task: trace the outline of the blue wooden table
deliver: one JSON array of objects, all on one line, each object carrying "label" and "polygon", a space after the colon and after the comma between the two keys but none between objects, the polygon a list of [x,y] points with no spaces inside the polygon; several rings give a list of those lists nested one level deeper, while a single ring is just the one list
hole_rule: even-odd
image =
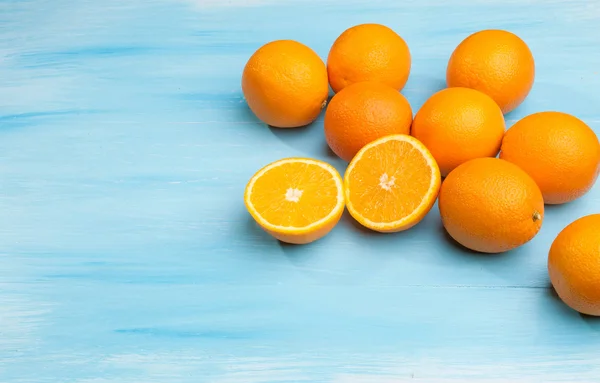
[{"label": "blue wooden table", "polygon": [[415,112],[431,93],[445,87],[445,66],[454,47],[469,34],[480,29],[501,28],[517,33],[529,44],[537,62],[535,86],[524,104],[506,117],[508,125],[535,111],[558,110],[577,115],[600,135],[600,8],[597,2],[581,0],[492,0],[368,1],[187,0],[1,0],[0,9],[0,383],[265,383],[300,382],[369,383],[414,382],[598,382],[600,378],[600,319],[582,316],[564,306],[552,292],[545,268],[549,244],[563,227],[580,216],[600,212],[600,185],[579,201],[564,206],[548,207],[542,232],[525,247],[501,255],[476,255],[455,245],[443,232],[436,206],[421,224],[407,232],[380,236],[361,229],[347,215],[329,236],[309,246],[283,246],[258,229],[243,206],[244,184],[260,166],[289,155],[324,159],[343,171],[346,164],[327,153],[321,119],[305,129],[273,130],[256,121],[243,100],[240,85],[242,68],[253,51],[269,40],[288,38],[304,42],[325,59],[332,42],[345,28],[368,21],[390,25],[408,41],[413,57],[413,70],[404,92]]}]

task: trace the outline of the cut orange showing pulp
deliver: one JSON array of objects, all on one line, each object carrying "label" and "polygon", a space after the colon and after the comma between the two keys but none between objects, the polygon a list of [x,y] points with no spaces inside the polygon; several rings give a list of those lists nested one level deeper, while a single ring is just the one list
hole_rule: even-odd
[{"label": "cut orange showing pulp", "polygon": [[343,182],[341,176],[334,167],[322,161],[305,158],[287,158],[272,163],[259,170],[250,180],[246,187],[244,198],[247,209],[256,222],[267,232],[280,241],[296,244],[305,244],[321,238],[330,232],[339,221],[344,209]]},{"label": "cut orange showing pulp", "polygon": [[344,179],[346,206],[351,216],[364,226],[372,230],[382,232],[395,232],[408,229],[420,222],[431,209],[437,197],[441,182],[441,176],[437,163],[426,147],[418,140],[412,136],[400,134],[382,137],[364,146],[351,161],[346,171]]}]

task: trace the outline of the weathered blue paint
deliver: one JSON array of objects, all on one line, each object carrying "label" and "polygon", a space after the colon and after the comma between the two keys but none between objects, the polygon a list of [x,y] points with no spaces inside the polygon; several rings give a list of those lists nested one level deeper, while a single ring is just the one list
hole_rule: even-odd
[{"label": "weathered blue paint", "polygon": [[436,208],[414,230],[394,235],[377,235],[359,228],[347,215],[327,238],[305,247],[280,245],[258,229],[243,208],[242,193],[247,180],[259,167],[285,156],[308,156],[326,160],[343,172],[345,164],[328,153],[323,137],[322,118],[306,129],[272,130],[258,122],[245,105],[240,88],[240,73],[251,52],[271,39],[292,38],[310,45],[325,59],[331,43],[346,27],[365,22],[386,23],[405,37],[413,54],[413,69],[404,93],[416,111],[429,95],[444,87],[445,64],[452,50],[467,34],[483,28],[506,28],[522,36],[533,50],[537,64],[536,84],[526,103],[506,117],[509,124],[534,111],[561,110],[581,117],[600,135],[600,33],[600,9],[595,2],[580,0],[485,1],[437,0],[414,2],[378,1],[108,0],[4,1],[0,2],[0,382],[121,383],[233,383],[318,382],[354,383],[425,382],[597,382],[600,376],[600,321],[571,311],[552,294],[546,271],[546,256],[551,241],[564,226],[580,216],[600,212],[600,185],[579,201],[561,207],[549,207],[541,233],[528,245],[504,255],[479,256],[456,246],[444,235]]}]

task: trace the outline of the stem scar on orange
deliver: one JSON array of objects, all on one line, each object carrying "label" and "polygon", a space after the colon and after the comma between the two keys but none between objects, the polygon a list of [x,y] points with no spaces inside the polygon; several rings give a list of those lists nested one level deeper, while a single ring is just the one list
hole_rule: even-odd
[{"label": "stem scar on orange", "polygon": [[408,135],[399,134],[386,136],[376,140],[362,148],[352,160],[346,170],[344,178],[346,205],[351,216],[362,225],[372,230],[382,232],[394,232],[406,230],[420,222],[431,209],[437,197],[441,181],[439,169],[432,155],[422,143]]},{"label": "stem scar on orange", "polygon": [[305,244],[320,239],[331,231],[341,218],[344,208],[343,183],[342,178],[335,168],[322,161],[306,158],[285,158],[267,165],[260,170],[251,178],[246,187],[244,197],[246,207],[253,218],[265,231],[280,241],[295,244]]}]

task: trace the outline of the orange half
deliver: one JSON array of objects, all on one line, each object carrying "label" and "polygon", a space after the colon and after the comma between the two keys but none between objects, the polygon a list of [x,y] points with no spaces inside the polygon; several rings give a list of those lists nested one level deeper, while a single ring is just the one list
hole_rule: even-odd
[{"label": "orange half", "polygon": [[343,182],[341,176],[334,167],[322,161],[305,158],[287,158],[272,163],[259,170],[250,180],[246,187],[244,198],[247,209],[256,222],[267,232],[281,241],[296,244],[305,244],[321,238],[330,232],[339,221],[344,209]]},{"label": "orange half", "polygon": [[376,140],[362,148],[352,160],[347,168],[344,179],[346,207],[354,219],[367,228],[381,232],[395,232],[408,229],[420,222],[431,209],[437,197],[441,182],[441,176],[437,163],[426,147],[414,137],[400,134],[386,136]]}]

